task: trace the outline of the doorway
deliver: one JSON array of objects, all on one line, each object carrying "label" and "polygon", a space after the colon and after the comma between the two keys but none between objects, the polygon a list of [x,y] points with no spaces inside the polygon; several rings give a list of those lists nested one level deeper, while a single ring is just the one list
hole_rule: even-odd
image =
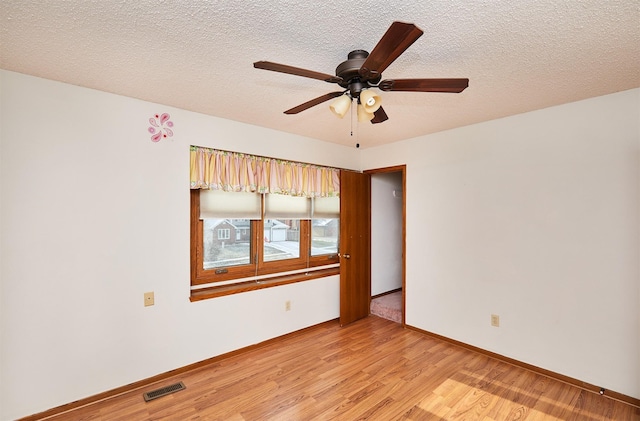
[{"label": "doorway", "polygon": [[[405,325],[406,286],[405,277],[405,246],[406,230],[405,223],[406,207],[405,203],[406,191],[406,167],[403,165],[392,167],[370,170],[360,173],[343,170],[341,174],[340,247],[340,325],[345,325],[368,316],[371,312],[371,297],[399,291],[400,298],[401,325]],[[376,197],[380,197],[381,201],[372,207],[371,198],[372,177],[376,178],[375,185],[377,190]],[[372,251],[378,260],[375,264],[375,280],[372,284]],[[394,239],[378,239],[378,234],[385,234]],[[376,213],[376,227],[372,227],[372,213]],[[382,212],[389,207],[394,208],[392,212]],[[372,285],[376,287],[376,292],[372,294]],[[373,233],[377,242],[371,242]],[[390,277],[394,278],[391,284],[387,281]],[[378,180],[383,182],[378,190]],[[388,180],[393,180],[390,188]],[[381,175],[389,173],[394,175]]]},{"label": "doorway", "polygon": [[404,251],[405,239],[405,166],[398,166],[367,171],[371,177],[371,313],[398,323],[405,324],[405,255]]}]

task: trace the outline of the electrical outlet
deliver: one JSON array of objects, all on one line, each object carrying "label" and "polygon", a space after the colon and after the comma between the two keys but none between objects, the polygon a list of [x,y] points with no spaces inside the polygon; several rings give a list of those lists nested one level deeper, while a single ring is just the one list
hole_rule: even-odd
[{"label": "electrical outlet", "polygon": [[290,311],[291,309],[291,301],[287,300],[285,303],[285,311]]},{"label": "electrical outlet", "polygon": [[491,326],[498,327],[500,326],[500,320],[499,315],[492,314],[491,317]]},{"label": "electrical outlet", "polygon": [[153,306],[154,304],[154,292],[148,292],[144,293],[144,306]]}]

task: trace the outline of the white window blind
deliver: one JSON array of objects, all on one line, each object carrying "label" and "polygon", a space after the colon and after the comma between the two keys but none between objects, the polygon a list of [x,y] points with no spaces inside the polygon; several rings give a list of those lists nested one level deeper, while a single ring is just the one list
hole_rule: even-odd
[{"label": "white window blind", "polygon": [[227,192],[220,190],[212,190],[202,189],[200,192],[200,219],[224,218],[245,219],[261,219],[261,195],[256,193],[234,192]]},{"label": "white window blind", "polygon": [[307,197],[276,194],[265,194],[265,219],[311,219],[311,200]]},{"label": "white window blind", "polygon": [[313,199],[313,218],[321,219],[338,218],[340,217],[340,197],[317,197]]}]

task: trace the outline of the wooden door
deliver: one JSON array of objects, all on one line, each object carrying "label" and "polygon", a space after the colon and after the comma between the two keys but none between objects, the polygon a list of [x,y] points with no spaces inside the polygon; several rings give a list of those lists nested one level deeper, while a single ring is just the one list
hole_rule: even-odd
[{"label": "wooden door", "polygon": [[340,324],[345,325],[368,316],[370,311],[371,286],[370,281],[370,257],[371,253],[370,242],[370,205],[371,201],[370,182],[370,175],[348,171],[341,171],[340,246]]}]

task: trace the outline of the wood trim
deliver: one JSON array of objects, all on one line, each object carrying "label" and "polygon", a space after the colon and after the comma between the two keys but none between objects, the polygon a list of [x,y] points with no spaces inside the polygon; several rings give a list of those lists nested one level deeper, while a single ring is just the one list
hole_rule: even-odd
[{"label": "wood trim", "polygon": [[247,281],[237,283],[206,288],[191,291],[190,300],[192,302],[228,295],[284,285],[335,275],[340,273],[340,267],[329,268],[301,273],[275,277],[266,279]]},{"label": "wood trim", "polygon": [[401,312],[402,320],[402,325],[405,326],[406,324],[406,254],[406,227],[407,223],[406,212],[406,165],[401,165],[402,179],[402,219],[403,217],[402,224],[402,314]]},{"label": "wood trim", "polygon": [[610,390],[605,390],[598,386],[558,373],[545,369],[514,359],[477,347],[427,331],[405,324],[405,328],[430,336],[471,351],[479,353],[504,362],[568,384],[578,387],[587,391],[602,395],[609,398],[640,408],[640,399],[635,398],[621,393]]},{"label": "wood trim", "polygon": [[400,165],[388,167],[385,167],[376,169],[372,169],[363,171],[363,173],[368,174],[384,173],[393,172],[404,172],[406,166],[407,165],[404,164]]},{"label": "wood trim", "polygon": [[197,245],[200,240],[198,233],[198,225],[193,222],[199,220],[200,209],[199,204],[199,190],[191,190],[190,193],[190,265],[191,283],[197,278],[197,274],[198,260],[197,255],[198,249]]},{"label": "wood trim", "polygon": [[232,351],[204,360],[166,372],[123,386],[63,405],[50,409],[46,411],[19,419],[19,421],[40,421],[57,416],[78,408],[86,406],[118,396],[129,392],[149,387],[173,376],[181,374],[204,367],[225,359],[242,353],[260,348],[289,337],[294,337],[310,330],[325,326],[330,326],[338,323],[338,319],[334,319],[314,325],[252,345]]}]

